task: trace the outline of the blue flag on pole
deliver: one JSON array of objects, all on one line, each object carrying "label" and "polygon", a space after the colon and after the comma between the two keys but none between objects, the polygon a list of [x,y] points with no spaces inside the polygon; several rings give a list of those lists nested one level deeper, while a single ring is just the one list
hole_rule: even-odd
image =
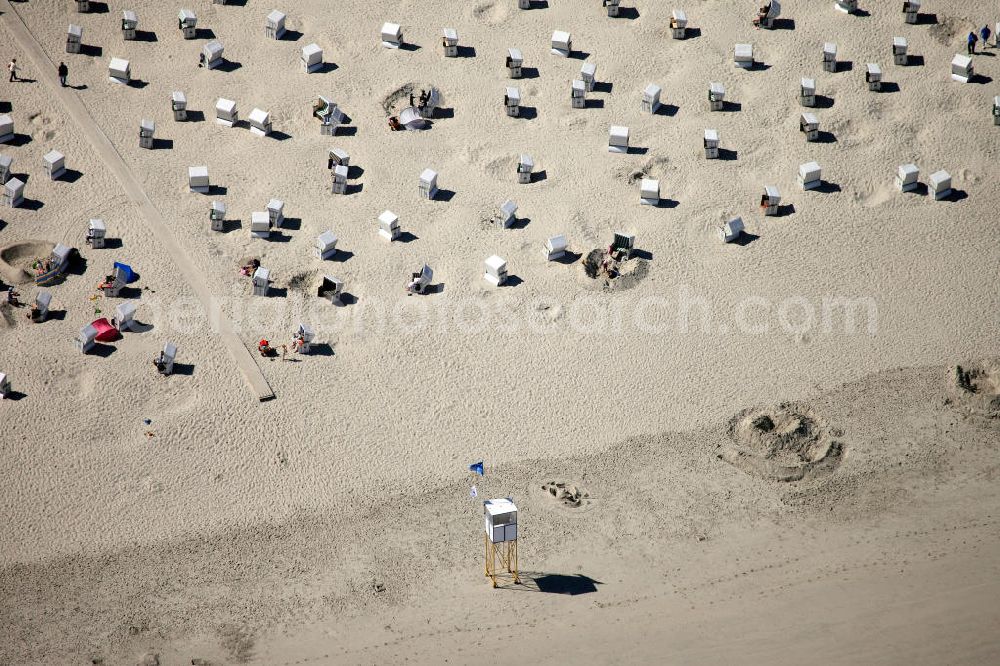
[{"label": "blue flag on pole", "polygon": [[484,461],[480,461],[469,465],[469,470],[475,473],[480,476],[484,475]]}]

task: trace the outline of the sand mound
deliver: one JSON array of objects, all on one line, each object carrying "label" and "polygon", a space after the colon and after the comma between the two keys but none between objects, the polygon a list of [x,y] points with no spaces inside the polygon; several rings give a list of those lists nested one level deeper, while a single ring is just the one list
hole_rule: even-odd
[{"label": "sand mound", "polygon": [[637,185],[642,179],[647,178],[660,179],[664,177],[666,169],[670,162],[668,157],[661,156],[647,159],[644,163],[637,168],[626,165],[619,166],[614,171],[615,177],[631,185]]},{"label": "sand mound", "polygon": [[550,479],[535,485],[537,498],[545,505],[570,510],[574,512],[585,511],[593,507],[595,500],[588,491],[581,485],[571,481]]},{"label": "sand mound", "polygon": [[765,479],[785,482],[796,481],[819,473],[832,471],[839,463],[844,445],[833,438],[833,434],[824,421],[807,405],[796,403],[783,403],[769,408],[752,408],[741,411],[729,422],[728,435],[735,443],[717,456],[749,474]]},{"label": "sand mound", "polygon": [[0,304],[0,330],[10,329],[16,327],[16,319],[14,309],[5,302]]},{"label": "sand mound", "polygon": [[578,486],[567,482],[553,481],[549,481],[541,485],[541,489],[545,492],[555,501],[566,507],[573,508],[578,508],[584,505],[587,501],[589,497],[589,493]]},{"label": "sand mound", "polygon": [[287,285],[289,290],[302,293],[310,296],[314,290],[314,284],[317,280],[318,271],[308,271],[294,274],[289,280]]},{"label": "sand mound", "polygon": [[0,249],[0,276],[6,282],[12,284],[23,284],[32,282],[34,273],[31,269],[31,265],[34,260],[48,257],[55,245],[51,242],[35,240],[7,245]]},{"label": "sand mound", "polygon": [[[587,283],[591,285],[595,285],[604,290],[625,290],[633,288],[648,276],[649,270],[648,260],[633,258],[620,262],[610,259],[607,250],[598,248],[593,250],[586,255],[581,264],[583,274],[588,278]],[[608,270],[604,269],[605,263],[608,259]]]},{"label": "sand mound", "polygon": [[955,366],[950,369],[948,376],[949,398],[945,401],[965,410],[992,418],[1000,418],[1000,360],[995,360],[976,362],[966,366]]},{"label": "sand mound", "polygon": [[964,22],[960,19],[939,15],[937,23],[930,26],[928,31],[931,36],[941,44],[945,45],[953,43],[957,35],[964,34],[963,26]]}]

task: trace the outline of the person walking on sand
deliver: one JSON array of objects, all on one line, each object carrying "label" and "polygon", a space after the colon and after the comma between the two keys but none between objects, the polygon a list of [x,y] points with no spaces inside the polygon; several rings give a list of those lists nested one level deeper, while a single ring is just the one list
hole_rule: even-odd
[{"label": "person walking on sand", "polygon": [[57,71],[61,87],[67,87],[68,67],[63,63],[65,62],[60,62]]},{"label": "person walking on sand", "polygon": [[980,37],[983,44],[984,51],[988,45],[988,41],[992,33],[988,25],[984,25],[980,31]]},{"label": "person walking on sand", "polygon": [[18,80],[17,73],[17,69],[16,58],[12,58],[8,65],[9,77],[9,82],[14,82]]},{"label": "person walking on sand", "polygon": [[967,39],[967,53],[970,55],[975,54],[975,49],[976,43],[978,39],[974,32],[970,32]]}]

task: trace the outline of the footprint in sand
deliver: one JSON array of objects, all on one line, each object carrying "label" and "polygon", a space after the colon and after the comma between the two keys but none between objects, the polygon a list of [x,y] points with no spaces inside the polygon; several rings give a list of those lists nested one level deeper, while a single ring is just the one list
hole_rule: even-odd
[{"label": "footprint in sand", "polygon": [[472,18],[490,24],[496,24],[501,22],[507,18],[509,14],[508,4],[510,0],[506,0],[503,2],[485,2],[474,5],[471,12]]}]

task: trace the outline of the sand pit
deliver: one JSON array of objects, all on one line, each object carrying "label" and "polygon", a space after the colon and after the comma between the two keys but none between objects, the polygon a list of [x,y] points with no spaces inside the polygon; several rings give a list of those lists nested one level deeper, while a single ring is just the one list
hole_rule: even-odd
[{"label": "sand pit", "polygon": [[833,430],[807,405],[799,403],[783,403],[769,408],[752,408],[741,411],[729,422],[728,433],[735,445],[724,449],[718,457],[749,474],[763,479],[784,482],[797,481],[820,474],[828,473],[838,466],[843,452],[843,444],[833,437],[839,432]]},{"label": "sand pit", "polygon": [[968,412],[994,418],[1000,418],[1000,360],[992,360],[975,362],[965,366],[958,365],[951,368],[948,374],[948,397],[945,402]]},{"label": "sand pit", "polygon": [[594,501],[589,492],[580,485],[574,482],[553,480],[549,480],[538,485],[542,495],[548,500],[547,504],[576,511],[593,507]]},{"label": "sand pit", "polygon": [[[621,291],[630,289],[635,287],[647,277],[649,272],[649,262],[643,259],[632,258],[622,261],[616,261],[610,258],[607,250],[598,248],[591,251],[585,256],[581,264],[583,274],[587,279],[585,283],[589,286],[595,286],[605,291]],[[608,269],[603,268],[607,265]]]},{"label": "sand pit", "polygon": [[[428,92],[437,87],[432,84],[423,82],[408,82],[395,89],[383,98],[382,107],[386,116],[398,116],[401,111],[411,106],[416,107],[419,101],[421,92]],[[438,88],[438,107],[444,103],[444,96]],[[413,104],[410,103],[411,94],[413,98]]]},{"label": "sand pit", "polygon": [[24,242],[10,244],[0,249],[0,276],[5,282],[16,285],[29,283],[33,281],[33,272],[30,265],[37,259],[43,259],[49,256],[55,244],[47,241],[32,240]]}]

